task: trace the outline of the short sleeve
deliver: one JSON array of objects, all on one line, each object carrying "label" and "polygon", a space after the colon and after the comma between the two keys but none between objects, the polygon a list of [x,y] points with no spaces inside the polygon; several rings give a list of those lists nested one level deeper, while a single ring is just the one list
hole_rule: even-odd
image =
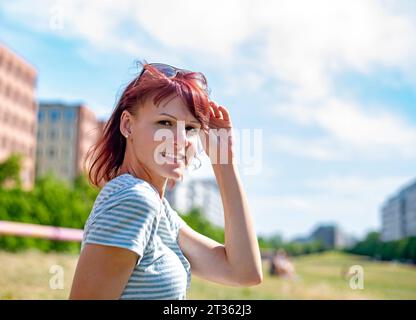
[{"label": "short sleeve", "polygon": [[176,231],[180,231],[179,230],[182,226],[187,225],[187,224],[179,214],[178,214],[176,210],[171,210],[172,216],[172,217]]},{"label": "short sleeve", "polygon": [[177,212],[177,211],[172,208],[169,203],[165,198],[164,201],[164,202],[167,207],[168,211],[168,218],[173,228],[176,235],[178,235],[179,231],[179,230],[182,226],[187,225],[187,224],[183,219]]},{"label": "short sleeve", "polygon": [[136,253],[140,256],[137,263],[141,260],[147,247],[153,243],[153,239],[157,231],[158,217],[160,210],[160,202],[156,199],[153,191],[143,187],[135,186],[119,194],[114,194],[114,199],[110,199],[109,203],[101,208],[97,208],[99,211],[92,222],[85,231],[86,235],[84,243],[91,243],[119,247],[127,249]]}]

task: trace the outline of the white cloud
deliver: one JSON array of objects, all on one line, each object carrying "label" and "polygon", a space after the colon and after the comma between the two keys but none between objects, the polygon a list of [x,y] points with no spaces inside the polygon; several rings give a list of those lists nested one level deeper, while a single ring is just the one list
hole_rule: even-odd
[{"label": "white cloud", "polygon": [[115,53],[120,52],[124,52],[135,56],[158,55],[156,51],[143,40],[143,33],[135,33],[130,30],[123,30],[123,26],[127,23],[132,22],[131,28],[137,27],[136,22],[131,18],[134,11],[134,1],[128,0],[123,0],[116,4],[114,1],[106,0],[92,0],[88,1],[76,0],[39,0],[34,7],[29,1],[23,0],[17,0],[3,5],[2,8],[7,15],[13,17],[15,21],[27,26],[33,30],[53,34],[59,37],[65,37],[80,40],[86,45],[86,49],[80,49],[82,53],[86,53],[81,50],[91,49],[96,50],[109,50]]},{"label": "white cloud", "polygon": [[337,223],[343,230],[361,237],[371,229],[380,229],[380,209],[386,198],[396,192],[398,188],[410,180],[406,177],[381,177],[371,178],[367,177],[334,175],[304,182],[299,182],[299,187],[305,186],[310,189],[308,192],[292,194],[256,195],[249,197],[250,207],[254,208],[253,214],[255,218],[256,228],[264,233],[269,233],[279,230],[286,238],[301,235],[308,235],[317,224],[324,223]]},{"label": "white cloud", "polygon": [[[187,0],[168,2],[159,0],[145,1],[122,0],[116,3],[108,0],[42,0],[34,6],[27,1],[12,1],[2,6],[6,14],[13,15],[21,22],[45,31],[56,32],[50,28],[51,16],[63,14],[64,28],[60,34],[79,37],[98,47],[133,51],[142,50],[155,41],[168,48],[198,53],[206,56],[220,64],[222,59],[239,62],[237,48],[254,34],[263,35],[265,40],[264,47],[253,59],[273,70],[275,74],[312,96],[324,94],[330,86],[330,74],[349,67],[367,73],[376,65],[398,67],[410,75],[409,65],[414,63],[413,58],[416,50],[415,25],[411,13],[397,10],[397,2],[381,1],[345,0],[341,1],[321,0],[312,1],[304,0],[265,0],[260,2],[244,0],[198,2]],[[122,28],[128,24],[128,31]]]},{"label": "white cloud", "polygon": [[150,34],[163,44],[170,47],[202,52],[209,55],[214,55],[215,58],[226,58],[233,54],[234,49],[251,33],[254,31],[251,23],[250,16],[251,11],[255,9],[255,3],[251,1],[232,0],[230,1],[200,1],[197,3],[192,0],[179,0],[174,2],[158,1],[144,1],[138,3],[135,13],[136,21]]},{"label": "white cloud", "polygon": [[311,180],[307,180],[302,184],[314,191],[323,191],[327,194],[336,194],[348,197],[352,196],[357,197],[367,197],[369,196],[381,198],[381,201],[399,189],[400,187],[409,182],[409,177],[405,176],[399,176],[387,177],[383,176],[371,178],[359,176],[353,176],[329,175],[329,176]]},{"label": "white cloud", "polygon": [[373,108],[367,112],[363,111],[363,107],[355,103],[342,101],[334,98],[329,98],[320,105],[303,105],[289,104],[276,107],[275,115],[305,127],[312,126],[324,132],[324,138],[318,139],[307,138],[302,139],[275,137],[275,144],[279,149],[283,148],[292,153],[303,153],[317,159],[327,160],[332,158],[337,159],[341,155],[351,154],[362,155],[372,155],[376,158],[393,156],[402,159],[412,159],[416,157],[416,129],[404,119],[390,112]]},{"label": "white cloud", "polygon": [[255,94],[261,89],[267,79],[266,77],[258,72],[246,71],[237,77],[231,73],[224,74],[225,85],[224,88],[217,88],[220,94],[233,97],[242,93],[240,92]]},{"label": "white cloud", "polygon": [[416,145],[416,129],[411,127],[406,121],[391,113],[383,112],[383,113],[373,110],[372,114],[363,112],[359,106],[349,103],[345,103],[334,99],[329,101],[328,105],[317,110],[315,120],[319,126],[330,132],[337,138],[348,143],[365,147],[372,145],[383,146],[403,146],[408,147],[411,145]]},{"label": "white cloud", "polygon": [[347,160],[348,156],[344,153],[340,152],[339,148],[334,147],[334,145],[332,141],[328,139],[318,139],[302,138],[298,138],[287,136],[276,136],[271,139],[272,141],[272,148],[275,150],[299,157],[304,158],[309,158],[317,160],[324,161]]},{"label": "white cloud", "polygon": [[253,30],[249,17],[251,10],[255,7],[255,2],[234,0],[225,2],[221,1],[200,2],[196,6],[195,1],[185,0],[179,0],[174,2],[158,1],[145,1],[123,0],[117,2],[106,0],[45,0],[37,2],[37,6],[33,6],[27,1],[15,1],[3,6],[3,10],[20,22],[41,31],[55,33],[62,36],[79,38],[84,40],[92,46],[115,51],[124,51],[130,54],[136,54],[140,52],[160,56],[155,48],[159,45],[172,49],[176,49],[206,55],[219,62],[223,59],[230,60],[236,48]]},{"label": "white cloud", "polygon": [[346,69],[352,69],[360,72],[369,73],[376,67],[397,67],[410,77],[414,70],[415,64],[413,58],[416,50],[415,25],[409,13],[393,14],[387,4],[380,1],[333,1],[329,0],[307,1],[269,1],[267,6],[262,6],[257,13],[258,25],[263,25],[268,32],[268,44],[264,55],[266,60],[280,77],[296,86],[293,95],[305,99],[321,98],[327,96],[331,89],[331,76]]}]

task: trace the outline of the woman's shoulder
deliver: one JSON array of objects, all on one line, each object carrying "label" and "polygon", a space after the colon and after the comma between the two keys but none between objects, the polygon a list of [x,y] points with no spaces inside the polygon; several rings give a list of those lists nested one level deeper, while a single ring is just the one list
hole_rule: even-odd
[{"label": "woman's shoulder", "polygon": [[148,244],[152,242],[156,233],[160,218],[161,204],[151,185],[141,179],[137,179],[132,176],[122,175],[112,179],[104,186],[102,190],[107,199],[97,206],[88,219],[84,229],[84,234],[83,243],[91,243],[116,246],[132,250],[142,257]]},{"label": "woman's shoulder", "polygon": [[141,179],[135,177],[129,174],[122,174],[109,181],[101,190],[95,201],[92,216],[93,216],[114,210],[122,209],[127,212],[133,211],[140,211],[143,213],[156,215],[162,210],[162,204],[157,192],[149,183]]},{"label": "woman's shoulder", "polygon": [[162,209],[162,204],[158,197],[157,193],[150,184],[143,180],[127,174],[123,174],[114,178],[105,184],[97,197],[92,210],[86,222],[86,227],[95,223],[119,220],[128,223],[136,218],[141,219],[153,219],[159,216]]}]

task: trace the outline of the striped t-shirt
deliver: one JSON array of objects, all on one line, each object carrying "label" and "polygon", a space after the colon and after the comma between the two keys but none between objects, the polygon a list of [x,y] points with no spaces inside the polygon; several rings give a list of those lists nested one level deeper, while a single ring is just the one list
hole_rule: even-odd
[{"label": "striped t-shirt", "polygon": [[116,177],[105,184],[96,199],[91,212],[85,224],[83,240],[81,244],[81,251],[86,243],[90,243],[120,247],[136,252],[139,256],[137,263],[119,299],[186,299],[186,294],[191,280],[190,263],[183,254],[178,243],[178,231],[186,222],[170,206],[166,198],[161,199],[156,189],[150,183],[126,173]]}]

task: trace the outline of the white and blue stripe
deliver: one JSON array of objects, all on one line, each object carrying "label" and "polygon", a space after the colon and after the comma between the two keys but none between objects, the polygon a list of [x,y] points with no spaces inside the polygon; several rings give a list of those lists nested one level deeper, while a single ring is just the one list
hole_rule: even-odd
[{"label": "white and blue stripe", "polygon": [[91,243],[121,247],[136,252],[139,256],[137,264],[120,298],[121,299],[186,299],[186,293],[190,286],[191,279],[190,264],[180,249],[178,242],[179,228],[187,223],[170,206],[166,198],[160,199],[158,192],[148,182],[125,173],[109,181],[102,189],[97,197],[92,210],[85,224],[83,240],[81,244],[81,251],[86,243]]}]

